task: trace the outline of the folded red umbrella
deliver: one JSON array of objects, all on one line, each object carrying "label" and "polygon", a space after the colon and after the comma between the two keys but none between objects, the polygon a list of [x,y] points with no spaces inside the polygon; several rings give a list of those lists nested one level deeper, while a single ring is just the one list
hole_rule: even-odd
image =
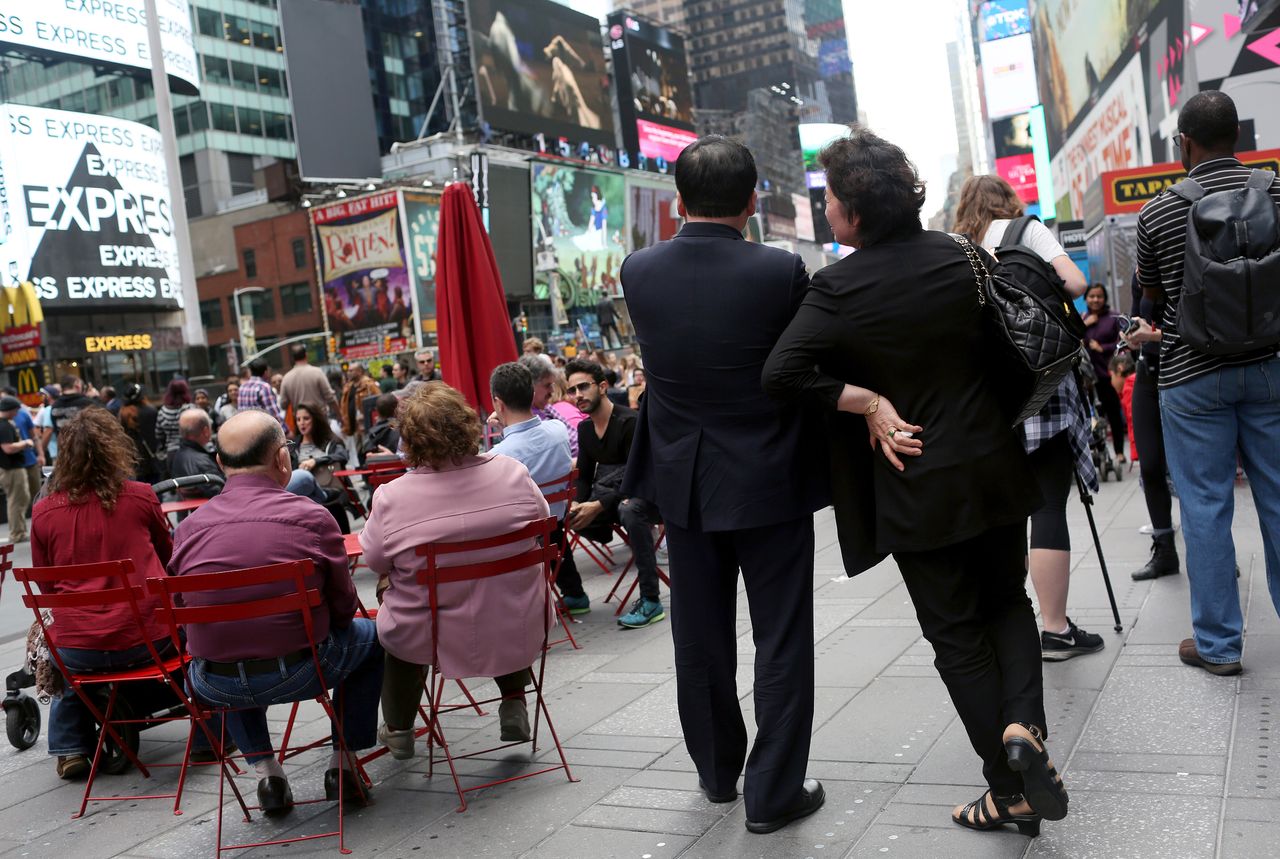
[{"label": "folded red umbrella", "polygon": [[489,377],[496,366],[518,358],[500,274],[488,235],[469,187],[463,183],[453,183],[444,190],[440,213],[436,266],[438,350],[444,381],[459,390],[469,402],[479,410],[482,419],[492,411]]}]

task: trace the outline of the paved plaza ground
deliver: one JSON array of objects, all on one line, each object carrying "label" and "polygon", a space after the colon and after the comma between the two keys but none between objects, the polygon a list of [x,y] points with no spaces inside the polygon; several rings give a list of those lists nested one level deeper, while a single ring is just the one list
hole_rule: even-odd
[{"label": "paved plaza ground", "polygon": [[[1150,539],[1137,534],[1146,516],[1135,472],[1104,487],[1095,510],[1125,629],[1115,634],[1082,506],[1071,507],[1074,570],[1070,616],[1107,640],[1104,652],[1045,667],[1051,747],[1071,793],[1071,815],[1032,840],[1013,831],[985,834],[962,830],[949,821],[949,808],[981,794],[980,768],[935,669],[892,561],[852,580],[844,580],[831,512],[819,513],[815,578],[817,691],[810,774],[826,784],[827,805],[811,818],[764,837],[745,832],[743,804],[712,805],[704,799],[681,739],[669,622],[632,632],[616,627],[611,606],[599,603],[612,582],[580,557],[595,609],[573,628],[582,648],[554,647],[547,664],[548,700],[578,783],[555,773],[470,795],[470,808],[461,814],[447,774],[427,779],[425,760],[374,762],[376,804],[347,816],[347,843],[358,857],[623,857],[629,859],[680,857],[902,857],[1080,859],[1175,859],[1271,857],[1280,852],[1280,768],[1271,768],[1272,717],[1280,727],[1280,623],[1268,597],[1255,512],[1246,487],[1237,490],[1236,534],[1248,628],[1244,676],[1222,679],[1179,664],[1175,648],[1189,633],[1186,576],[1134,584],[1127,574],[1145,561]],[[0,852],[6,857],[184,857],[213,855],[217,778],[207,769],[191,777],[182,817],[163,800],[99,804],[73,822],[83,785],[58,781],[43,738],[24,753],[0,744]],[[284,820],[243,823],[228,809],[228,838],[256,840],[333,825],[330,804],[300,807]],[[496,743],[496,714],[450,716],[445,728],[459,749],[480,749]],[[315,753],[288,768],[297,799],[318,797],[327,755]],[[740,601],[739,688],[750,723],[752,644],[745,600]],[[527,759],[508,752],[460,765],[467,778],[520,771]],[[180,753],[178,731],[162,727],[143,733],[143,755],[173,759]],[[26,621],[12,581],[3,593],[0,630],[16,636]],[[252,851],[251,856],[336,855],[336,842],[324,841]],[[124,793],[156,789],[135,773],[103,779],[101,786]],[[21,641],[0,645],[0,665],[19,666]],[[313,708],[306,729],[314,736],[326,731]],[[152,779],[167,790],[177,774],[170,769]],[[362,591],[372,591],[372,576],[358,573]]]}]

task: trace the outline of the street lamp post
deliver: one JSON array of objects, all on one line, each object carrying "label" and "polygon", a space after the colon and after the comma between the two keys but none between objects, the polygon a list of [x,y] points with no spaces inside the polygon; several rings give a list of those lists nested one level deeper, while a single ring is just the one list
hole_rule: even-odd
[{"label": "street lamp post", "polygon": [[[259,293],[264,292],[266,288],[254,286],[255,287],[243,287],[233,290],[233,303],[235,312],[237,331],[237,338],[243,356],[247,356],[251,350],[246,346],[240,297],[245,294]],[[256,341],[252,346],[252,351],[256,351]],[[250,313],[250,321],[254,317]]]}]

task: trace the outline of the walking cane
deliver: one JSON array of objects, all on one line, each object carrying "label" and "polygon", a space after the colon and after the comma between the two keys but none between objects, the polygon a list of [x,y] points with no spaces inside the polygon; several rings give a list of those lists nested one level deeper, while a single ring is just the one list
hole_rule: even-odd
[{"label": "walking cane", "polygon": [[1120,633],[1123,629],[1111,582],[1102,549],[1092,510],[1093,499],[1080,475],[1075,473],[1076,482],[1080,495],[1081,501],[1085,508],[1100,566],[1114,620],[1114,631]]}]

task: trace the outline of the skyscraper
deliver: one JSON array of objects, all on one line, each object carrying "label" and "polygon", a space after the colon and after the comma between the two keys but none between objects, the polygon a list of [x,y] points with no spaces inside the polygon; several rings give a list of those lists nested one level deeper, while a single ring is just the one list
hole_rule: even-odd
[{"label": "skyscraper", "polygon": [[612,7],[614,11],[624,10],[636,13],[671,28],[683,29],[685,22],[684,0],[613,0]]}]

